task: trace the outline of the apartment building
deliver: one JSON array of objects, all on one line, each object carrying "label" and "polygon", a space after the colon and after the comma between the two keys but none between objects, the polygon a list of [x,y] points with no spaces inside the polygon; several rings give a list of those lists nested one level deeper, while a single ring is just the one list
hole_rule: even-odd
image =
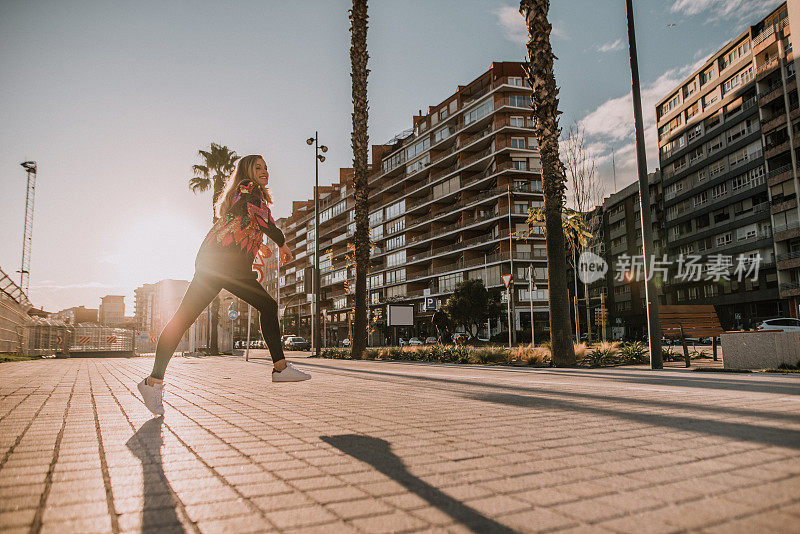
[{"label": "apartment building", "polygon": [[[780,299],[772,233],[771,207],[764,153],[765,142],[761,125],[762,112],[759,87],[767,74],[756,63],[757,54],[763,55],[763,41],[760,37],[766,20],[746,29],[713,55],[698,69],[665,96],[656,106],[660,165],[662,173],[666,252],[673,261],[681,256],[700,255],[705,263],[719,255],[730,257],[735,266],[740,257],[751,260],[761,256],[757,280],[722,279],[715,281],[704,274],[699,281],[689,279],[684,282],[671,275],[664,287],[667,303],[714,304],[725,328],[750,328],[760,320],[788,313],[787,301]],[[775,158],[771,149],[767,159]]]},{"label": "apartment building", "polygon": [[[647,333],[647,323],[643,265],[641,259],[643,254],[638,180],[604,199],[602,204],[592,211],[588,219],[593,236],[586,248],[606,260],[610,269],[603,279],[590,285],[589,292],[591,298],[589,319],[594,339],[599,339],[601,331],[596,315],[600,308],[600,295],[604,293],[607,312],[607,336],[612,339],[643,339]],[[648,175],[654,256],[659,259],[665,251],[666,236],[662,223],[663,214],[661,174],[658,170]],[[580,315],[581,331],[585,331],[587,317],[581,303]],[[659,292],[659,301],[663,300],[663,279],[657,276],[656,285]],[[578,294],[583,293],[579,285]]]},{"label": "apartment building", "polygon": [[788,301],[789,314],[797,318],[800,302],[800,220],[797,199],[798,184],[797,151],[798,146],[797,133],[800,128],[795,56],[793,52],[793,40],[792,27],[800,28],[800,2],[795,0],[783,4],[753,27],[752,53],[754,58],[759,112],[765,153],[766,173],[772,220],[780,297]]},{"label": "apartment building", "polygon": [[99,321],[101,325],[116,326],[121,326],[125,324],[124,309],[125,311],[124,296],[118,295],[108,295],[101,298],[101,303],[99,307]]},{"label": "apartment building", "polygon": [[[489,287],[502,287],[501,274],[513,273],[517,284],[513,293],[514,323],[519,330],[530,324],[527,272],[534,265],[538,287],[533,297],[538,324],[546,324],[548,299],[545,244],[540,227],[527,237],[527,210],[543,204],[538,146],[530,123],[530,95],[520,62],[494,62],[487,71],[423,113],[412,116],[412,127],[383,145],[372,146],[369,176],[370,231],[373,244],[368,282],[372,343],[384,343],[389,333],[384,322],[386,303],[396,301],[414,304],[415,324],[404,335],[428,335],[435,331],[429,319],[434,311],[424,305],[429,296],[441,307],[460,281],[479,278]],[[350,320],[354,302],[354,263],[348,247],[355,229],[352,169],[341,169],[339,183],[320,188],[320,236],[321,307],[324,311],[328,343],[335,343],[350,335]],[[280,272],[280,294],[285,332],[309,335],[312,296],[305,291],[304,268],[314,263],[314,202],[310,200],[294,203],[291,217],[279,221],[296,258]],[[500,326],[495,322],[491,330],[498,333]]]}]

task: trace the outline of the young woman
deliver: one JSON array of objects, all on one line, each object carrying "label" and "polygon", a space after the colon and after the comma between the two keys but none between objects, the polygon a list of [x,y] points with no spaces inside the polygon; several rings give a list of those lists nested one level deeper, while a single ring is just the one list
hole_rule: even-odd
[{"label": "young woman", "polygon": [[258,282],[251,265],[260,248],[266,256],[270,252],[262,243],[265,234],[279,246],[280,266],[291,260],[293,255],[285,243],[284,234],[276,227],[268,206],[273,202],[267,188],[269,175],[266,163],[261,155],[248,155],[239,160],[215,206],[217,220],[202,243],[195,262],[196,272],[178,309],[161,333],[157,344],[155,361],[152,374],[137,385],[148,409],[155,414],[163,415],[163,377],[170,358],[187,329],[223,287],[260,311],[261,332],[273,360],[272,382],[295,382],[309,379],[310,375],[301,371],[285,360],[282,348],[276,303]]}]

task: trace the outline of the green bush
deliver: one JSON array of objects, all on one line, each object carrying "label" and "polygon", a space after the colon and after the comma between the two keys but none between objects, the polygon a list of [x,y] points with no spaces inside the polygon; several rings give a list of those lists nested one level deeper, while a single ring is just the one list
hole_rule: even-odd
[{"label": "green bush", "polygon": [[636,341],[634,342],[624,343],[619,350],[620,363],[625,364],[643,364],[649,362],[649,350],[642,342]]},{"label": "green bush", "polygon": [[330,347],[320,350],[320,357],[324,358],[333,359],[349,359],[351,356],[351,352],[349,348],[343,348]]},{"label": "green bush", "polygon": [[592,367],[611,366],[619,363],[619,342],[602,342],[592,347],[591,351],[579,363],[585,366]]},{"label": "green bush", "polygon": [[[493,346],[491,346],[473,349],[471,356],[476,363],[485,364],[505,364],[509,362],[509,354],[505,348]],[[468,354],[467,358],[470,359]]]}]

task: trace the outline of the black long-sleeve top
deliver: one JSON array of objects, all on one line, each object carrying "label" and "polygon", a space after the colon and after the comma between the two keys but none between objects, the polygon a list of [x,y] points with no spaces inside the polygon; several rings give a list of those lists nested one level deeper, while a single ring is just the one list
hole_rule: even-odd
[{"label": "black long-sleeve top", "polygon": [[253,181],[246,181],[239,184],[228,211],[217,220],[207,235],[200,249],[196,263],[197,269],[210,270],[224,276],[251,276],[251,267],[255,256],[258,252],[265,234],[280,247],[284,245],[285,238],[282,232],[276,225],[266,201]]}]

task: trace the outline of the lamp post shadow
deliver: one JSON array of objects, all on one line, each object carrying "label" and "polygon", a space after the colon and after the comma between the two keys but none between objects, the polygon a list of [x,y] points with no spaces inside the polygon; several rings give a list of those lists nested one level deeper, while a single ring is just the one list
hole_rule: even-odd
[{"label": "lamp post shadow", "polygon": [[143,500],[141,526],[140,532],[184,531],[175,508],[179,506],[179,500],[169,484],[163,469],[163,462],[161,454],[161,448],[163,444],[162,430],[163,416],[158,416],[151,419],[144,423],[139,429],[126,443],[127,448],[135,455],[142,465]]},{"label": "lamp post shadow", "polygon": [[349,434],[350,435],[321,436],[322,440],[352,457],[370,465],[381,473],[395,480],[411,492],[422,498],[466,527],[475,532],[512,533],[514,530],[491,519],[410,473],[400,458],[391,451],[391,446],[387,441],[369,436]]}]

